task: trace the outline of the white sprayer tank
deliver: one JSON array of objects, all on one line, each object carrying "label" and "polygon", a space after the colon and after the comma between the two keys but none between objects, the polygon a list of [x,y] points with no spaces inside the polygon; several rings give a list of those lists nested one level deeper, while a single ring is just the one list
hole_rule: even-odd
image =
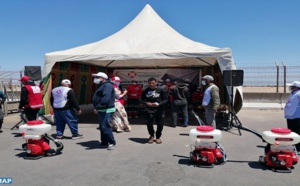
[{"label": "white sprayer tank", "polygon": [[267,142],[270,144],[283,145],[292,145],[296,144],[300,142],[300,136],[297,134],[286,128],[274,128],[270,130],[272,131],[264,131],[262,134],[262,138]]},{"label": "white sprayer tank", "polygon": [[189,134],[190,138],[191,139],[195,141],[212,142],[217,142],[221,140],[222,134],[220,130],[216,129],[215,129],[211,126],[199,126],[195,129],[191,129]]},{"label": "white sprayer tank", "polygon": [[27,124],[21,125],[19,128],[20,133],[25,133],[27,135],[42,135],[46,133],[51,131],[51,126],[50,124],[46,124],[41,120],[34,120],[32,121],[28,121]]}]

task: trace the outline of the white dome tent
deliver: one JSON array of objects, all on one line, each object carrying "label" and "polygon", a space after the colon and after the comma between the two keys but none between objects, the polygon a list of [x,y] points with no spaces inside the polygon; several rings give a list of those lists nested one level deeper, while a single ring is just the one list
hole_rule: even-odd
[{"label": "white dome tent", "polygon": [[166,23],[152,8],[148,3],[139,14],[127,25],[119,31],[108,37],[96,42],[62,51],[53,52],[45,54],[45,60],[43,72],[43,77],[47,76],[51,71],[55,63],[66,62],[72,62],[81,63],[108,68],[161,68],[186,67],[212,67],[218,63],[221,70],[235,70],[236,68],[233,61],[231,48],[219,48],[203,44],[189,39],[179,33]]}]

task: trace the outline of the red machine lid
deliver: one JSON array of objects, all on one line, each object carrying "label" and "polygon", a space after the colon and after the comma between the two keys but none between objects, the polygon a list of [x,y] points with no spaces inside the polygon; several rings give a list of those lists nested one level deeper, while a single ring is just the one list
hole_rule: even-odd
[{"label": "red machine lid", "polygon": [[45,123],[42,121],[44,120],[31,120],[33,121],[29,121],[28,120],[27,125],[37,125]]},{"label": "red machine lid", "polygon": [[198,131],[207,132],[209,132],[214,130],[214,127],[210,126],[205,126],[207,125],[203,126],[199,126],[195,129]]},{"label": "red machine lid", "polygon": [[291,132],[291,130],[286,128],[273,128],[272,127],[271,132],[279,134],[290,134]]}]

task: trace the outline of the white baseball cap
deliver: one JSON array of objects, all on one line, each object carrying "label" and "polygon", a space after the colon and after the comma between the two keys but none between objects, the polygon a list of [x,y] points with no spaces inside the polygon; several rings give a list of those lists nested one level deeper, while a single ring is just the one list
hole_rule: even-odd
[{"label": "white baseball cap", "polygon": [[209,75],[204,75],[206,76],[202,77],[202,79],[205,79],[210,81],[214,81],[214,78],[213,77]]},{"label": "white baseball cap", "polygon": [[71,81],[67,79],[63,79],[65,80],[62,80],[61,84],[64,84],[71,85]]},{"label": "white baseball cap", "polygon": [[108,79],[108,77],[105,73],[101,72],[96,73],[98,74],[92,74],[93,77],[101,77],[105,79]]},{"label": "white baseball cap", "polygon": [[293,81],[290,85],[289,83],[290,88],[292,86],[300,88],[300,81]]}]

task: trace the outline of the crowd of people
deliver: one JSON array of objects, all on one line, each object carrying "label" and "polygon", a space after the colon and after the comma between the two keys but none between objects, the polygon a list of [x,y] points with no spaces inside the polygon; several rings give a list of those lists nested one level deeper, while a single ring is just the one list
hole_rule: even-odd
[{"label": "crowd of people", "polygon": [[[163,143],[161,137],[163,132],[165,112],[166,108],[170,106],[171,112],[171,127],[176,127],[180,118],[182,121],[182,127],[187,127],[189,124],[189,118],[188,109],[190,105],[194,109],[204,109],[205,117],[205,124],[216,128],[216,122],[215,117],[220,105],[219,87],[214,84],[214,78],[209,75],[202,76],[201,81],[204,91],[198,86],[195,91],[191,91],[189,80],[178,79],[172,83],[169,78],[164,81],[152,77],[148,79],[148,85],[144,90],[135,78],[123,91],[121,85],[121,79],[116,76],[109,78],[108,75],[102,72],[96,74],[92,74],[93,79],[93,83],[98,86],[92,98],[92,102],[94,109],[94,114],[96,114],[98,119],[100,134],[100,143],[96,146],[110,150],[116,149],[116,141],[114,137],[114,132],[130,132],[132,129],[128,118],[138,118],[140,114],[143,116],[149,136],[148,143],[151,144],[155,142],[159,144]],[[74,92],[71,86],[71,81],[67,79],[63,79],[60,87],[55,87],[51,92],[50,102],[53,109],[56,126],[56,138],[60,139],[64,138],[65,125],[67,124],[72,134],[72,139],[78,139],[84,136],[78,132],[78,121],[77,116],[81,111]],[[36,120],[38,112],[43,106],[41,89],[27,76],[23,76],[20,80],[23,84],[19,106],[19,110],[25,113],[27,121]],[[300,115],[300,81],[294,81],[290,86],[291,93],[284,110],[287,121],[287,128],[300,135],[299,127]],[[0,103],[0,134],[3,121],[3,113]],[[0,99],[2,104],[6,99],[5,94],[0,91]],[[297,149],[300,148],[299,144],[296,144]],[[142,104],[143,111],[139,110]],[[153,123],[157,125],[156,131]],[[125,103],[125,96],[127,102]]]}]

